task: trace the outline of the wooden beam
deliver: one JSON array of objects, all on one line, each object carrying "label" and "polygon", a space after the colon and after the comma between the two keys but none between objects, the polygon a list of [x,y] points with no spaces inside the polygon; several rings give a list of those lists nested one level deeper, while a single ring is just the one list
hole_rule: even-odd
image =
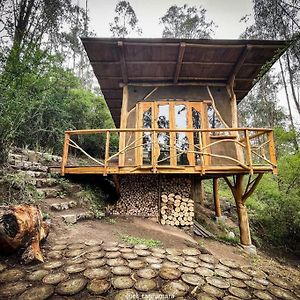
[{"label": "wooden beam", "polygon": [[[208,86],[206,85],[212,86],[225,87],[227,82],[223,81],[188,81],[186,82],[179,82],[175,84],[170,82],[171,83],[151,82],[132,82],[128,83],[128,86],[132,86],[149,87],[154,87],[173,86]],[[120,83],[119,85],[120,87],[124,87],[125,85],[124,83]]]},{"label": "wooden beam", "polygon": [[151,128],[123,128],[101,129],[91,129],[73,130],[69,130],[65,131],[65,133],[69,133],[70,135],[83,134],[89,134],[104,133],[108,130],[111,132],[131,132],[136,131],[141,132],[145,131],[154,132],[152,131],[161,132],[173,132],[171,131],[178,132],[209,132],[213,133],[214,132],[243,131],[247,129],[251,131],[270,132],[274,130],[267,128],[250,128],[242,127],[240,128],[205,128],[199,129],[179,128],[173,129],[163,128],[159,128],[155,129]]},{"label": "wooden beam", "polygon": [[[222,62],[202,61],[185,61],[181,63],[183,64],[181,65],[194,65],[215,66],[231,66],[235,65],[236,61],[228,62]],[[126,65],[143,65],[160,64],[158,65],[166,64],[166,65],[170,64],[172,65],[177,64],[178,61],[171,61],[173,60],[165,61],[158,61],[154,60],[148,61],[144,60],[134,61],[130,61],[126,60]],[[91,61],[92,66],[93,65],[105,65],[109,66],[120,65],[120,61]],[[259,63],[249,62],[245,63],[244,62],[244,66],[252,67],[260,66],[264,64],[263,62]]]},{"label": "wooden beam", "polygon": [[[162,77],[154,76],[146,76],[140,77],[142,76],[137,77],[132,76],[128,77],[129,82],[130,81],[141,81],[147,80],[155,82],[162,80],[166,81],[171,80],[173,80],[174,77],[170,76],[160,76]],[[213,77],[196,77],[186,76],[184,77],[180,77],[180,80],[183,81],[192,81],[190,82],[197,81],[210,81],[214,82],[223,81],[225,82],[227,78],[225,77],[221,77],[217,78]],[[108,78],[109,77],[104,77],[104,79]]]},{"label": "wooden beam", "polygon": [[[160,47],[158,46],[165,47],[177,47],[179,43],[180,42],[172,42],[174,41],[166,42],[151,42],[153,41],[145,42],[137,42],[125,41],[124,44],[129,46],[154,47]],[[205,43],[201,44],[197,43],[186,43],[186,46],[190,47],[203,48],[227,48],[225,49],[231,48],[235,49],[236,48],[242,48],[246,45],[242,44],[219,44]]]},{"label": "wooden beam", "polygon": [[243,50],[239,57],[230,74],[228,78],[228,79],[227,83],[231,85],[234,81],[236,76],[243,64],[245,60],[249,50],[251,49],[251,45],[246,45]]},{"label": "wooden beam", "polygon": [[128,82],[128,77],[126,64],[124,52],[124,45],[122,41],[118,41],[118,46],[120,59],[121,69],[123,81],[126,85]]},{"label": "wooden beam", "polygon": [[176,69],[174,75],[174,81],[172,81],[176,84],[178,81],[179,75],[181,70],[183,58],[185,50],[185,43],[183,42],[181,42],[179,46],[178,52],[178,56],[177,60]]}]

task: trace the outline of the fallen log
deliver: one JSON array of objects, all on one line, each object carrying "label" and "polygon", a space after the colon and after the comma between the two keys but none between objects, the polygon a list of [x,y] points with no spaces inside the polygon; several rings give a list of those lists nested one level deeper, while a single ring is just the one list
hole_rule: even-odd
[{"label": "fallen log", "polygon": [[42,262],[44,261],[40,246],[40,242],[46,239],[49,232],[49,227],[47,223],[43,221],[42,214],[38,206],[25,204],[24,205],[6,206],[0,208],[0,254],[11,254],[23,248],[22,260],[26,262],[37,260]]}]

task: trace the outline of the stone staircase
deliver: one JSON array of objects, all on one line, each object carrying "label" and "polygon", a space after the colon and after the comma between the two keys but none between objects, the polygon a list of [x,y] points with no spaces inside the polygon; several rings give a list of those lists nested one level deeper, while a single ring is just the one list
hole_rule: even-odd
[{"label": "stone staircase", "polygon": [[96,218],[90,209],[90,204],[79,196],[78,195],[83,189],[81,185],[72,183],[64,179],[63,180],[57,176],[53,177],[48,171],[48,166],[59,165],[61,157],[45,153],[32,151],[30,150],[17,149],[9,155],[9,166],[12,172],[21,173],[31,178],[30,182],[35,186],[39,196],[42,200],[39,203],[42,211],[48,215],[50,219],[62,220],[68,224],[74,224],[79,221]]}]

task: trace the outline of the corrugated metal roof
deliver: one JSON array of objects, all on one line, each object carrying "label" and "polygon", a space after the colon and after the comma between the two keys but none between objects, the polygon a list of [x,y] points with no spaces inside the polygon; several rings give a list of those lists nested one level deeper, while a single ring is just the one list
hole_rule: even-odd
[{"label": "corrugated metal roof", "polygon": [[[272,65],[277,57],[288,45],[288,41],[254,40],[197,40],[175,39],[130,39],[108,38],[81,38],[104,96],[116,124],[119,124],[122,96],[122,84],[149,84],[158,83],[162,85],[185,85],[189,84],[198,85],[212,84],[217,85],[226,85],[230,80],[234,80],[234,89],[238,101],[244,98],[255,84],[255,79]],[[267,62],[271,62],[266,69]]]}]

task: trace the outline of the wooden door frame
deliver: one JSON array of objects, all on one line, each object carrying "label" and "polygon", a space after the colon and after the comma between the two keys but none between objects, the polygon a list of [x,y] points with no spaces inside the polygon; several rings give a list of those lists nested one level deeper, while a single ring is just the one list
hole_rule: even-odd
[{"label": "wooden door frame", "polygon": [[[186,128],[180,128],[184,133],[184,129],[193,129],[192,109],[199,111],[201,118],[201,128],[205,129],[209,128],[207,110],[207,105],[211,103],[211,100],[197,101],[169,100],[161,100],[157,101],[141,101],[136,104],[136,114],[137,118],[136,123],[136,128],[143,128],[143,114],[150,108],[152,109],[151,122],[151,129],[158,129],[157,120],[158,120],[159,106],[169,105],[169,129],[176,129],[175,106],[178,105],[184,105],[187,109],[187,124]],[[170,132],[170,166],[177,166],[177,153],[175,145],[176,145],[176,132]],[[193,132],[187,133],[189,144],[189,150],[192,152],[188,152],[187,157],[188,155],[189,166],[196,166],[194,151],[194,137]],[[155,169],[156,168],[160,150],[158,145],[157,134],[152,133],[152,139],[153,143],[152,150],[152,163]],[[136,144],[136,158],[137,166],[141,166],[143,164],[142,147],[144,146],[138,147],[138,144]],[[201,134],[202,146],[204,147],[208,144],[209,140],[208,134]],[[208,165],[210,161],[210,156],[204,155],[203,158],[203,164]],[[139,132],[136,136],[137,143],[139,143],[143,136],[143,132]]]}]

